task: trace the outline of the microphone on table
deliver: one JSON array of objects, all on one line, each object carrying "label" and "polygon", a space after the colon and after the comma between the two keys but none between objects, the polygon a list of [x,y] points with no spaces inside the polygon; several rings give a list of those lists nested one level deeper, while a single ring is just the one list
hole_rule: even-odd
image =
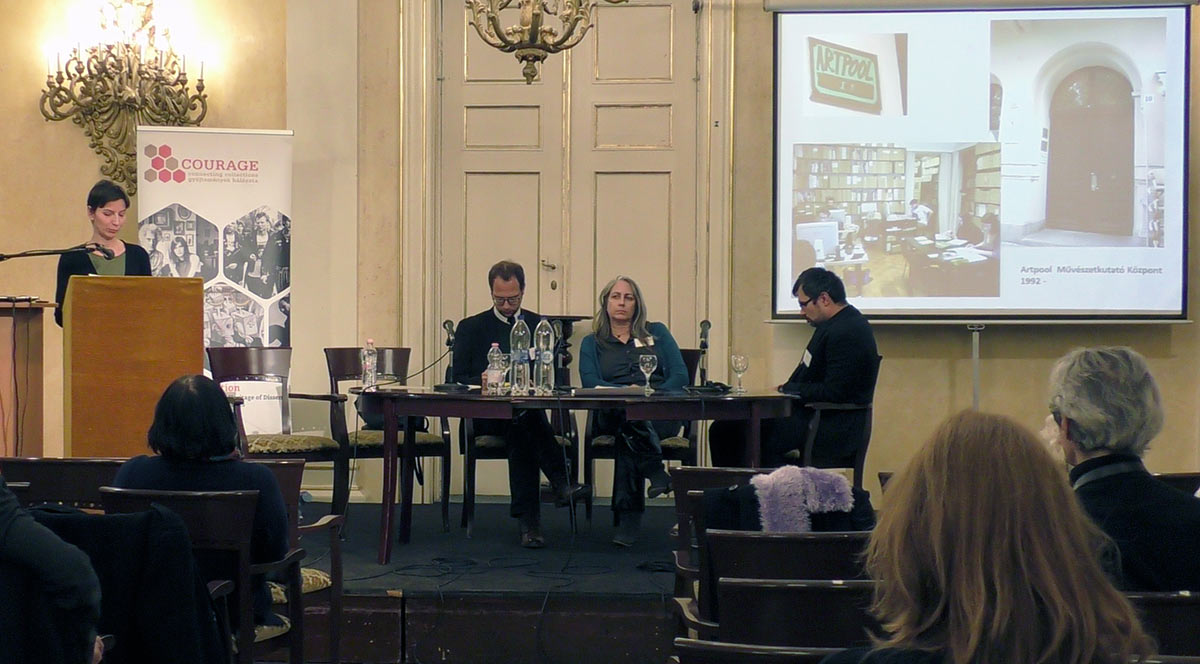
[{"label": "microphone on table", "polygon": [[89,243],[83,246],[90,251],[98,252],[104,256],[104,258],[111,260],[115,256],[115,252],[111,249],[99,243]]},{"label": "microphone on table", "polygon": [[707,385],[707,361],[708,337],[711,326],[711,322],[705,319],[700,322],[700,332],[699,349],[701,354],[699,372],[699,379],[700,385]]},{"label": "microphone on table", "polygon": [[[447,369],[447,379],[453,379],[454,374],[453,367],[453,352],[455,344],[455,327],[452,320],[448,319],[442,322],[442,327],[446,332],[446,345],[450,350],[450,358]],[[468,391],[469,387],[460,383],[454,382],[447,382],[434,385],[433,389],[438,392],[455,393]]]}]

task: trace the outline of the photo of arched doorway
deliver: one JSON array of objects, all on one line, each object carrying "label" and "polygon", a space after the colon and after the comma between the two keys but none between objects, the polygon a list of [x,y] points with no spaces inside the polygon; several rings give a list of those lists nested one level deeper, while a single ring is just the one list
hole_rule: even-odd
[{"label": "photo of arched doorway", "polygon": [[1049,147],[1047,169],[1046,228],[1130,237],[1134,232],[1134,184],[1133,163],[1134,141],[1134,107],[1131,82],[1122,74],[1105,66],[1088,66],[1076,70],[1067,75],[1054,91],[1050,107]]}]

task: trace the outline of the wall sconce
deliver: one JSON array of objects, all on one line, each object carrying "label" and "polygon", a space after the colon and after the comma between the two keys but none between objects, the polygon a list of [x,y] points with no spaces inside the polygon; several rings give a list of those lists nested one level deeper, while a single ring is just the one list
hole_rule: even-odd
[{"label": "wall sconce", "polygon": [[[466,0],[466,8],[471,14],[470,22],[485,43],[506,53],[513,52],[518,60],[525,63],[522,72],[528,85],[537,77],[537,64],[544,62],[547,56],[571,48],[579,43],[593,25],[592,15],[597,4],[597,0]],[[514,6],[519,10],[519,25],[502,28],[500,22],[500,12]],[[547,23],[549,19],[557,19],[561,24],[561,32]],[[604,0],[612,4],[620,4],[628,0]]]},{"label": "wall sconce", "polygon": [[57,56],[53,74],[48,60],[46,86],[40,98],[40,109],[45,119],[56,121],[70,119],[83,129],[91,147],[104,161],[101,172],[123,186],[130,195],[137,193],[136,128],[137,124],[179,126],[199,125],[208,111],[202,63],[194,94],[189,91],[185,57],[178,56],[170,46],[169,32],[154,25],[153,0],[108,0],[100,12],[101,41],[93,45],[74,47],[62,67],[61,56]]}]

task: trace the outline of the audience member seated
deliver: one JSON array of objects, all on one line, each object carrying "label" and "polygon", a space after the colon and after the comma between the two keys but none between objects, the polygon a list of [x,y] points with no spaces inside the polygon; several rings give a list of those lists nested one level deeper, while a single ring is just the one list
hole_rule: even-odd
[{"label": "audience member seated", "polygon": [[[649,354],[657,357],[656,367],[648,379],[652,387],[661,390],[680,390],[688,383],[688,373],[678,346],[666,326],[659,322],[649,322],[644,299],[636,283],[628,277],[619,276],[608,283],[599,294],[599,309],[594,319],[593,332],[582,340],[580,346],[580,376],[583,387],[644,385],[647,379],[639,367],[640,356]],[[618,530],[612,541],[620,546],[631,546],[636,540],[644,507],[643,484],[649,478],[650,487],[646,494],[652,498],[671,491],[670,477],[664,469],[660,438],[676,435],[682,426],[679,421],[647,422],[626,421],[622,410],[596,411],[595,434],[613,434],[616,438],[612,506],[617,515]]]},{"label": "audience member seated", "polygon": [[1106,578],[1099,559],[1110,542],[1087,518],[1070,490],[1065,474],[1032,432],[1003,416],[964,411],[945,421],[889,486],[888,500],[867,547],[867,571],[878,582],[871,611],[888,633],[871,648],[852,649],[825,658],[825,663],[938,663],[1007,664],[1045,662],[1060,664],[1119,664],[1153,649],[1130,603]]},{"label": "audience member seated", "polygon": [[1160,392],[1143,356],[1123,346],[1075,349],[1057,362],[1051,374],[1049,407],[1057,427],[1057,440],[1071,469],[1070,480],[1083,507],[1097,525],[1114,540],[1120,550],[1122,580],[1117,581],[1126,590],[1155,591],[1200,590],[1200,499],[1168,486],[1148,473],[1141,460],[1149,444],[1162,429],[1164,417]]},{"label": "audience member seated", "polygon": [[746,530],[770,532],[819,532],[869,530],[874,526],[874,515],[866,492],[852,487],[844,475],[833,471],[788,465],[769,473],[754,476],[747,485],[704,490],[705,527],[713,529]]},{"label": "audience member seated", "polygon": [[100,661],[103,650],[96,633],[100,610],[100,584],[87,555],[78,548],[64,541],[18,506],[17,499],[0,476],[0,662],[6,663],[77,664]]},{"label": "audience member seated", "polygon": [[956,230],[956,237],[973,245],[981,243],[985,240],[985,235],[980,226],[975,223],[973,216],[965,215],[960,215],[958,228]]},{"label": "audience member seated", "polygon": [[[165,391],[156,406],[154,420],[148,432],[149,447],[157,456],[136,456],[123,464],[113,484],[122,488],[179,491],[218,491],[259,490],[252,545],[252,563],[273,562],[286,555],[288,544],[288,521],[283,497],[273,474],[265,466],[242,461],[237,444],[237,430],[232,410],[225,394],[215,382],[201,375],[188,375],[175,380]],[[271,612],[271,596],[264,577],[255,577],[254,610],[256,629],[265,639],[286,630],[283,618]],[[208,579],[231,578],[226,559],[198,559],[202,571]]]}]

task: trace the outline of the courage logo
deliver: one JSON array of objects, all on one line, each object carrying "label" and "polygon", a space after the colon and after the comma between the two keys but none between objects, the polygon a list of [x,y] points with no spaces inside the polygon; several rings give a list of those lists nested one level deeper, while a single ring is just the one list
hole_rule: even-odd
[{"label": "courage logo", "polygon": [[147,144],[144,151],[146,156],[151,159],[150,166],[144,173],[144,179],[148,182],[159,181],[164,183],[173,181],[179,183],[184,182],[187,177],[186,173],[180,166],[179,161],[173,154],[171,146],[167,145],[156,146]]}]

